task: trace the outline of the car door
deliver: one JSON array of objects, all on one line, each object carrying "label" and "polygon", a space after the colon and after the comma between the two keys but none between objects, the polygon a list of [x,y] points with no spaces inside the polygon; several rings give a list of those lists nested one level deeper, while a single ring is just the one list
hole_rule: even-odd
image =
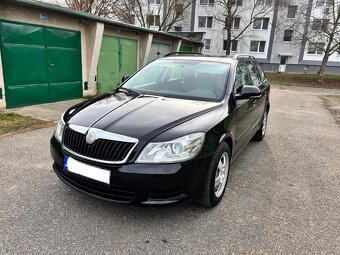
[{"label": "car door", "polygon": [[262,94],[259,98],[253,100],[254,107],[253,116],[251,116],[253,124],[252,128],[253,128],[254,132],[257,129],[258,125],[262,118],[263,112],[265,106],[267,89],[268,89],[268,84],[265,79],[264,73],[260,74],[260,67],[262,71],[262,69],[256,62],[250,61],[245,65],[247,65],[253,85],[257,87],[261,90]]},{"label": "car door", "polygon": [[[240,150],[249,142],[253,124],[254,120],[252,118],[254,110],[254,99],[244,99],[240,100],[236,100],[235,103],[236,105],[235,110],[236,114],[235,141],[235,155],[237,155]],[[252,85],[252,81],[250,76],[249,71],[245,63],[239,62],[236,68],[236,72],[234,88],[234,95],[240,94],[243,86],[248,85]]]}]

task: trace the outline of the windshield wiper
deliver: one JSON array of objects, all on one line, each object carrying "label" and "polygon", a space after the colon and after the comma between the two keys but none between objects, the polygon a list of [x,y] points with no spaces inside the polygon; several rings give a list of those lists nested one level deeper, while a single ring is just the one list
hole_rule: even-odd
[{"label": "windshield wiper", "polygon": [[141,94],[136,91],[129,88],[119,87],[115,90],[117,91],[121,90],[125,91],[129,93],[133,93],[134,94],[139,95]]}]

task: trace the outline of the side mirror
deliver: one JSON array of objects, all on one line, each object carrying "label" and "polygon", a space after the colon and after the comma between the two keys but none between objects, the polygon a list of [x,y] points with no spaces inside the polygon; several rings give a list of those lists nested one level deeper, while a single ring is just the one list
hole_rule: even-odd
[{"label": "side mirror", "polygon": [[122,78],[122,83],[129,79],[130,77],[130,75],[124,75]]},{"label": "side mirror", "polygon": [[257,87],[246,85],[242,87],[242,89],[241,93],[236,95],[235,98],[236,100],[251,99],[256,99],[261,97],[262,95],[261,90]]}]

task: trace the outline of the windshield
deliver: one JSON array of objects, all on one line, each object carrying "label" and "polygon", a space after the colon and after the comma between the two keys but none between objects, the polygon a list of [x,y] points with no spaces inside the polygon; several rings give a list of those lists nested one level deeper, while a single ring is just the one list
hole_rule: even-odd
[{"label": "windshield", "polygon": [[122,87],[136,91],[140,93],[157,95],[171,97],[177,97],[186,99],[215,101],[219,101],[224,97],[227,76],[229,72],[230,64],[205,61],[191,60],[175,60],[163,59],[152,62],[129,79]]}]

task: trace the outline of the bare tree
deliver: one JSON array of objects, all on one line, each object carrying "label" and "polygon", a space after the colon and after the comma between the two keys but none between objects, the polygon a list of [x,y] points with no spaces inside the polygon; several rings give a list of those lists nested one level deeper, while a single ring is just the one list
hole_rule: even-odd
[{"label": "bare tree", "polygon": [[61,5],[66,6],[75,10],[93,14],[99,16],[106,18],[112,18],[113,16],[113,10],[117,0],[68,0],[60,1],[56,0],[55,3]]},{"label": "bare tree", "polygon": [[301,22],[296,22],[293,26],[289,27],[297,34],[296,39],[307,46],[307,53],[312,54],[323,54],[323,58],[318,72],[319,76],[319,82],[323,82],[324,73],[330,56],[340,50],[340,0],[318,0],[310,4],[302,5],[298,11],[305,17]]},{"label": "bare tree", "polygon": [[270,20],[268,17],[273,13],[275,8],[287,5],[287,0],[251,0],[247,1],[237,0],[217,0],[216,4],[217,6],[217,11],[214,15],[214,19],[224,24],[224,28],[227,36],[225,45],[226,55],[230,55],[232,42],[243,38],[249,36],[248,29],[252,26],[264,26],[268,27]]},{"label": "bare tree", "polygon": [[184,18],[183,14],[192,4],[193,0],[118,0],[115,6],[114,11],[114,16],[119,20],[123,22],[132,22],[137,21],[137,24],[142,27],[158,27],[158,31],[167,31],[171,30],[176,23],[182,21]]}]

